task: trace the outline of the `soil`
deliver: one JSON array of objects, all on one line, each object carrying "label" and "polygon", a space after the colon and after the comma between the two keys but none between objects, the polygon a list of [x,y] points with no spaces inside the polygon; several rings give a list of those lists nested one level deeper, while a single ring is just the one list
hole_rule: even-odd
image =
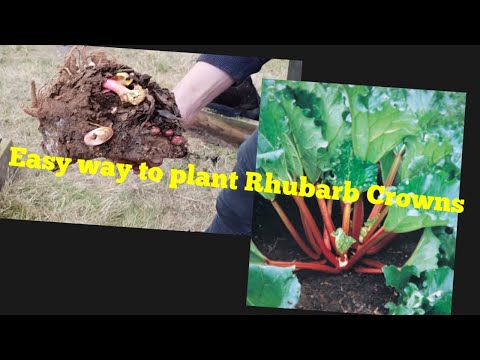
[{"label": "soil", "polygon": [[[164,158],[178,158],[186,156],[188,152],[186,141],[173,145],[171,139],[182,135],[184,131],[179,122],[180,113],[176,105],[173,93],[152,81],[149,75],[139,73],[125,65],[118,64],[104,52],[97,52],[86,54],[84,50],[72,48],[65,56],[65,62],[60,72],[37,92],[36,87],[32,83],[32,104],[24,109],[26,113],[37,118],[40,122],[39,131],[43,134],[42,148],[46,154],[71,158],[75,160],[82,159],[106,158],[118,162],[137,164],[145,161],[149,163],[159,163]],[[126,87],[132,89],[134,85],[139,85],[148,91],[145,100],[138,105],[122,102],[119,96],[113,92],[105,92],[102,88],[103,82],[121,72],[126,73],[133,82]],[[90,146],[84,143],[84,135],[99,127],[112,127],[114,137],[100,145]]]},{"label": "soil", "polygon": [[[361,274],[350,271],[334,275],[310,270],[301,270],[296,273],[302,287],[301,296],[296,308],[306,310],[313,310],[340,313],[375,314],[381,315],[388,313],[384,306],[387,302],[395,300],[396,295],[393,289],[386,286],[383,274]],[[253,228],[253,240],[261,252],[272,260],[293,261],[309,261],[308,257],[301,251],[285,227],[270,203],[260,196],[256,194],[255,203],[255,212]],[[415,248],[421,235],[421,231],[397,235],[390,245],[377,254],[368,258],[380,261],[386,265],[392,265],[401,266],[408,259]],[[303,238],[305,238],[302,228],[298,209],[293,200],[285,196],[279,196],[277,199]],[[322,219],[315,199],[305,199],[315,219]],[[337,201],[337,206],[334,206],[332,216],[334,222],[337,226],[341,224],[340,211]],[[369,213],[371,205],[365,201],[365,214]],[[321,220],[317,220],[317,224],[322,225]]]}]

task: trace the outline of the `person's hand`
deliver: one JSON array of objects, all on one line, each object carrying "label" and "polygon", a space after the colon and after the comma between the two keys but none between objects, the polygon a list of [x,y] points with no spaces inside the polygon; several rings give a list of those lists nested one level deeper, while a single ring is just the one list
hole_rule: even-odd
[{"label": "person's hand", "polygon": [[189,71],[176,86],[172,91],[175,96],[176,103],[180,111],[182,125],[186,128],[188,128],[194,125],[199,111],[207,105],[219,95],[229,88],[234,82],[233,78],[225,72],[210,64],[199,61]]},{"label": "person's hand", "polygon": [[[180,120],[183,127],[188,128],[195,124],[198,112],[224,91],[233,85],[234,81],[228,74],[212,65],[199,61],[190,70],[177,85],[172,91],[175,96],[176,103],[179,109],[181,118]],[[150,135],[167,137],[173,145],[180,145],[187,140],[182,136],[173,135],[173,131],[164,133],[157,127],[147,122],[143,125],[150,134]],[[148,167],[156,167],[161,166],[163,162],[163,158],[158,157],[146,162]],[[115,162],[128,164],[132,165],[134,173],[138,175],[140,163],[136,163],[126,160],[124,161],[118,160]]]}]

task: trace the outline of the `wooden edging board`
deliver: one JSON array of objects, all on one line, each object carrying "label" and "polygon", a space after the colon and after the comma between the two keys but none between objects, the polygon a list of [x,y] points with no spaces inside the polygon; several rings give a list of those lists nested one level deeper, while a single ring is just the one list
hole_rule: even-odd
[{"label": "wooden edging board", "polygon": [[212,111],[202,110],[197,117],[197,121],[194,128],[202,129],[211,135],[233,144],[239,145],[258,128],[258,121],[239,117],[234,118],[232,117],[227,117]]}]

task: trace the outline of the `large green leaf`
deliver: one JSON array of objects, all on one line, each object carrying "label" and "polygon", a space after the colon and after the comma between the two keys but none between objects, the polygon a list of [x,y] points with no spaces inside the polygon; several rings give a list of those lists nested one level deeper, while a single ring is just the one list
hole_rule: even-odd
[{"label": "large green leaf", "polygon": [[432,133],[424,135],[424,139],[420,139],[419,137],[410,137],[405,140],[406,148],[399,171],[400,179],[406,179],[413,176],[426,174],[432,171],[436,165],[443,166],[447,157],[452,153],[452,147],[450,143],[446,141],[442,141],[439,137]]},{"label": "large green leaf", "polygon": [[[385,229],[390,232],[401,233],[408,232],[431,226],[456,226],[458,214],[453,212],[433,210],[436,201],[433,201],[429,210],[421,209],[415,209],[412,204],[406,207],[400,207],[395,204],[391,206],[384,224]],[[440,170],[424,176],[418,176],[403,180],[398,186],[396,190],[397,194],[403,193],[421,196],[446,197],[450,201],[459,196],[459,180],[455,178],[450,180],[449,174]]]},{"label": "large green leaf", "polygon": [[443,124],[452,124],[454,123],[463,125],[463,120],[465,111],[466,93],[461,93],[447,92],[443,91],[423,90],[409,89],[405,90],[407,107],[416,114],[422,127],[426,129],[434,125]]},{"label": "large green leaf", "polygon": [[289,180],[290,176],[289,177],[285,153],[285,149],[281,148],[276,149],[261,132],[258,134],[257,151],[257,168],[261,168],[266,172],[271,172],[274,179],[283,180]]},{"label": "large green leaf", "polygon": [[438,269],[426,272],[425,276],[425,280],[423,283],[423,290],[432,314],[447,315],[451,313],[451,309],[453,286],[454,271],[448,267],[440,267]]},{"label": "large green leaf", "polygon": [[436,292],[440,292],[445,293],[453,291],[453,287],[454,271],[450,268],[445,266],[434,270],[425,272],[425,279],[423,283],[423,287],[428,289],[428,293],[432,294]]},{"label": "large green leaf", "polygon": [[281,140],[283,148],[285,152],[285,157],[288,171],[292,178],[299,177],[304,175],[301,159],[294,142],[290,134],[286,133],[281,135]]},{"label": "large green leaf", "polygon": [[249,272],[247,298],[246,302],[248,306],[255,306],[279,308],[294,308],[299,300],[301,288],[298,280],[293,273],[294,267],[279,267],[255,264],[249,264]]},{"label": "large green leaf", "polygon": [[389,98],[391,103],[403,111],[406,110],[415,114],[419,121],[419,125],[424,129],[437,124],[463,123],[465,108],[466,93],[461,93],[433,90],[411,89],[389,88],[373,87],[372,95],[374,92],[377,98],[383,96]]},{"label": "large green leaf", "polygon": [[[396,179],[401,180],[413,176],[426,174],[440,168],[459,176],[461,167],[463,136],[463,127],[465,107],[465,94],[461,93],[420,90],[390,89],[388,93],[392,101],[394,94],[398,100],[396,104],[416,114],[422,129],[417,135],[405,137],[404,141],[406,148],[404,157]],[[392,151],[381,159],[382,175],[384,182],[394,157]]]},{"label": "large green leaf", "polygon": [[[457,137],[453,138],[453,131],[449,133],[452,138],[446,138],[446,131],[437,127],[428,130],[417,136],[408,136],[404,139],[405,149],[401,164],[394,182],[395,184],[404,179],[415,176],[427,174],[435,170],[442,169],[446,170],[450,167],[455,172],[460,172],[462,140]],[[385,182],[394,159],[396,151],[400,149],[401,145],[399,145],[393,150],[384,155],[380,161],[382,176],[382,180]],[[457,152],[460,148],[460,153]]]},{"label": "large green leaf", "polygon": [[438,257],[439,253],[440,241],[437,236],[433,233],[431,228],[426,228],[416,248],[410,257],[406,262],[404,266],[415,266],[418,272],[436,269],[438,266]]},{"label": "large green leaf", "polygon": [[441,93],[437,91],[427,90],[407,89],[409,90],[405,90],[408,109],[415,113],[419,119],[421,125],[425,127],[433,118],[440,115],[440,110],[439,106],[441,101],[440,102]]},{"label": "large green leaf", "polygon": [[455,176],[459,176],[462,160],[463,141],[463,137],[464,133],[463,124],[459,123],[449,123],[442,125],[438,125],[430,127],[427,134],[432,134],[439,143],[447,143],[451,145],[451,150],[448,155],[446,160],[446,164],[444,165],[453,167],[456,171]]},{"label": "large green leaf", "polygon": [[446,265],[453,268],[455,263],[456,243],[457,232],[456,228],[442,227],[435,227],[431,229],[438,238],[439,238],[440,242],[440,248],[439,263],[442,265]]},{"label": "large green leaf", "polygon": [[288,132],[287,120],[284,110],[280,105],[280,101],[277,95],[278,87],[275,82],[269,81],[264,81],[262,91],[263,96],[261,102],[260,116],[262,120],[259,125],[259,131],[257,147],[257,169],[260,168],[267,172],[271,172],[275,179],[286,180],[290,179],[287,166],[287,158],[284,147],[281,140],[284,135]]},{"label": "large green leaf", "polygon": [[442,169],[454,173],[457,177],[460,172],[462,156],[463,127],[450,125],[436,125],[424,130],[421,136],[409,137],[405,139],[406,149],[399,172],[400,179],[405,179],[414,176],[431,173],[435,169]]},{"label": "large green leaf", "polygon": [[259,132],[259,143],[257,161],[257,167],[274,174],[278,180],[291,180],[305,174],[311,182],[317,181],[322,171],[328,169],[331,161],[327,148],[329,142],[324,135],[329,135],[332,141],[339,141],[340,136],[347,137],[348,131],[342,130],[344,123],[342,114],[346,109],[341,92],[337,92],[338,88],[327,91],[323,85],[314,83],[294,82],[264,80],[263,85]]},{"label": "large green leaf", "polygon": [[[262,133],[258,134],[256,166],[257,164],[257,168],[256,172],[262,176],[261,185],[265,187],[266,172],[271,172],[274,179],[283,179],[288,178],[286,163],[285,153],[283,149],[274,150],[270,143],[265,138]],[[275,200],[275,193],[259,192],[262,196],[271,201]]]},{"label": "large green leaf", "polygon": [[402,299],[398,305],[391,302],[387,303],[385,306],[389,311],[389,315],[424,315],[425,311],[423,307],[424,301],[424,294],[420,291],[416,285],[412,283],[408,283],[403,290],[402,288],[400,299]]},{"label": "large green leaf", "polygon": [[452,269],[448,267],[440,267],[440,268],[429,270],[422,273],[423,282],[421,284],[420,288],[413,282],[406,283],[403,281],[395,286],[400,295],[397,304],[390,302],[386,304],[386,308],[388,308],[391,315],[416,315],[431,314],[446,315],[451,313],[452,296],[453,286],[453,277],[454,273]]},{"label": "large green leaf", "polygon": [[288,82],[288,86],[292,91],[292,95],[295,99],[298,106],[303,109],[306,115],[315,119],[315,124],[321,126],[324,139],[328,141],[328,147],[325,149],[320,149],[318,154],[319,158],[319,165],[324,172],[332,169],[339,160],[342,150],[343,142],[350,141],[351,133],[351,119],[345,103],[345,97],[342,85],[334,84],[303,82]]},{"label": "large green leaf", "polygon": [[417,117],[412,113],[408,111],[403,111],[392,105],[387,96],[382,97],[373,95],[370,87],[349,85],[344,87],[348,97],[352,120],[352,134],[353,148],[356,155],[365,160],[375,163],[402,141],[406,136],[418,134],[419,130]]},{"label": "large green leaf", "polygon": [[352,138],[354,153],[361,158],[365,160],[367,156],[370,138],[369,133],[370,125],[369,127],[368,108],[368,101],[370,90],[370,88],[365,86],[358,86],[348,85],[344,87],[348,100],[348,104],[352,121]]},{"label": "large green leaf", "polygon": [[252,264],[263,264],[263,265],[267,264],[265,256],[259,251],[255,244],[251,241],[250,244],[250,250],[249,263]]},{"label": "large green leaf", "polygon": [[389,311],[389,315],[424,315],[425,311],[421,308],[413,308],[403,305],[396,305],[396,304],[392,302],[388,302],[385,306]]},{"label": "large green leaf", "polygon": [[386,285],[394,287],[398,292],[402,292],[409,282],[412,276],[418,277],[425,271],[437,269],[438,265],[438,260],[440,241],[432,232],[431,228],[426,228],[416,248],[410,257],[400,269],[392,265],[384,266],[383,270],[386,281]]},{"label": "large green leaf", "polygon": [[249,273],[247,295],[247,305],[252,306],[256,306],[282,308],[294,308],[299,299],[301,288],[297,278],[293,273],[294,267],[279,267],[267,265],[266,257],[261,253],[251,240],[250,244]]},{"label": "large green leaf", "polygon": [[342,153],[343,144],[351,138],[351,130],[350,117],[345,102],[343,87],[339,85],[303,82],[292,82],[277,80],[267,80],[263,81],[258,146],[257,167],[274,174],[278,180],[290,180],[306,175],[310,182],[318,181],[323,172],[330,170],[340,161],[339,157]]},{"label": "large green leaf", "polygon": [[[259,168],[255,171],[263,178],[261,178],[260,185],[264,188],[266,184],[266,174],[263,168]],[[260,191],[261,192],[257,192],[261,195],[266,199],[270,201],[271,201],[275,200],[276,196],[276,194],[274,193],[272,193]]]},{"label": "large green leaf", "polygon": [[[389,173],[391,167],[394,161],[395,155],[395,149],[394,149],[383,156],[380,161],[380,169],[383,183],[385,183]],[[398,172],[393,182],[394,186],[395,185],[399,182],[399,175]]]},{"label": "large green leaf", "polygon": [[348,142],[343,145],[338,164],[334,168],[331,175],[328,179],[333,185],[344,186],[344,181],[351,181],[351,187],[355,188],[362,192],[366,191],[371,186],[377,183],[377,177],[378,169],[376,165],[367,161],[363,161],[358,157],[354,155],[351,142]]},{"label": "large green leaf", "polygon": [[[262,185],[264,185],[266,172],[270,172],[275,180],[292,180],[295,174],[302,174],[302,167],[294,145],[289,139],[287,121],[284,110],[280,104],[280,99],[278,95],[281,91],[285,90],[285,86],[281,86],[274,81],[269,80],[265,80],[263,84],[260,116],[262,120],[259,125],[259,130],[257,146],[257,153],[256,164],[257,172],[262,175]],[[271,201],[275,199],[275,194],[270,193],[260,192],[261,195]]]},{"label": "large green leaf", "polygon": [[301,163],[305,174],[311,183],[315,183],[319,178],[322,173],[319,160],[325,152],[329,142],[324,137],[322,127],[316,124],[315,119],[304,115],[304,111],[296,105],[296,100],[281,94],[281,104],[288,120],[288,124],[292,138],[296,146]]},{"label": "large green leaf", "polygon": [[386,285],[395,288],[400,294],[409,282],[412,276],[419,276],[418,270],[414,266],[410,265],[404,266],[399,269],[396,266],[390,265],[382,267],[382,270],[384,274],[386,281]]},{"label": "large green leaf", "polygon": [[452,302],[452,298],[453,294],[450,290],[449,292],[442,293],[440,297],[436,299],[429,313],[433,315],[449,315],[451,314]]},{"label": "large green leaf", "polygon": [[285,112],[280,105],[280,100],[279,96],[286,87],[282,86],[275,81],[269,80],[265,80],[262,84],[262,95],[260,107],[260,114],[259,131],[271,145],[275,149],[281,148],[281,141],[280,136],[288,131],[288,127]]}]

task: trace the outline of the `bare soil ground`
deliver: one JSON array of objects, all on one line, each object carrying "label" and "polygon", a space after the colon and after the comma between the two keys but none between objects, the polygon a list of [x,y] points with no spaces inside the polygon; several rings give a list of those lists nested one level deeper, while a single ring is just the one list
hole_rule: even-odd
[{"label": "bare soil ground", "polygon": [[[338,274],[328,274],[315,271],[301,270],[297,275],[302,287],[301,296],[296,308],[306,310],[314,310],[338,313],[349,313],[382,315],[388,313],[384,307],[386,303],[395,299],[396,295],[393,289],[386,286],[383,274],[361,274],[351,271]],[[309,261],[290,235],[270,203],[265,200],[258,194],[255,200],[255,212],[253,230],[253,240],[261,252],[272,260],[293,261]],[[371,258],[380,261],[386,265],[403,265],[413,252],[421,235],[421,231],[398,235],[386,249]],[[300,234],[304,236],[297,208],[293,200],[287,197],[279,197],[279,201]],[[307,203],[315,218],[322,219],[316,201],[308,199]],[[341,224],[340,211],[334,207],[333,218],[335,224]],[[370,210],[372,204],[366,204],[366,212]],[[320,225],[322,221],[316,221]]]}]

